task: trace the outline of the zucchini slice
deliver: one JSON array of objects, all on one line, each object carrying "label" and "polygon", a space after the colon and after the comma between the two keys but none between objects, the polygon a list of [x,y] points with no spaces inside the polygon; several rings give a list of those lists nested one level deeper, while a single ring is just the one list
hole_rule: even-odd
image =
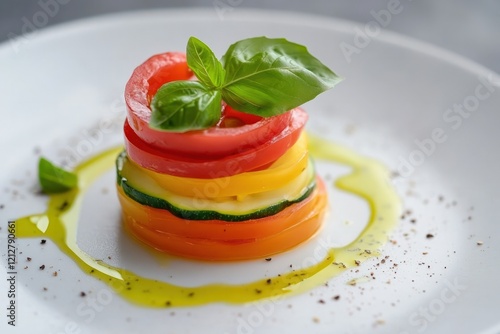
[{"label": "zucchini slice", "polygon": [[246,196],[242,198],[236,197],[219,198],[214,200],[191,197],[179,196],[159,186],[156,181],[138,169],[128,173],[128,178],[122,177],[122,171],[128,162],[128,157],[125,151],[118,156],[116,162],[117,182],[127,196],[141,204],[160,209],[167,210],[177,217],[189,220],[219,220],[231,222],[238,222],[253,219],[257,219],[276,214],[286,208],[307,198],[316,187],[314,167],[311,161],[299,176],[280,189]]}]

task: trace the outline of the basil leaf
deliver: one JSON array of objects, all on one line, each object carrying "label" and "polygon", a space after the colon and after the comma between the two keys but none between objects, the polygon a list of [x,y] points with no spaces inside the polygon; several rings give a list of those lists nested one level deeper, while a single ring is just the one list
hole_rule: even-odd
[{"label": "basil leaf", "polygon": [[222,97],[224,101],[236,110],[267,117],[279,114],[296,107],[312,99],[321,93],[335,86],[341,79],[332,71],[309,53],[306,47],[283,39],[271,39],[264,37],[257,37],[243,40],[231,45],[223,58],[223,63],[226,74],[225,82],[222,88]]},{"label": "basil leaf", "polygon": [[265,117],[277,115],[299,106],[336,85],[341,80],[337,75],[309,53],[306,47],[283,39],[271,39],[264,37],[249,38],[235,43],[229,47],[221,62],[217,60],[210,48],[197,38],[190,37],[187,47],[187,64],[200,81],[177,81],[168,83],[160,88],[151,103],[152,114],[149,126],[159,130],[182,132],[207,128],[216,124],[220,117],[222,99],[236,110]]},{"label": "basil leaf", "polygon": [[199,80],[207,86],[213,88],[219,88],[223,83],[225,72],[222,65],[213,52],[208,46],[198,39],[194,37],[190,37],[188,41],[186,54],[187,60],[187,64]]},{"label": "basil leaf", "polygon": [[158,130],[165,130],[175,132],[185,132],[191,130],[204,129],[215,125],[219,120],[221,116],[221,95],[220,91],[208,88],[198,81],[175,81],[165,84],[158,90],[151,103],[152,113],[149,126]]},{"label": "basil leaf", "polygon": [[38,166],[38,176],[41,187],[43,192],[48,194],[52,193],[56,193],[63,192],[70,190],[76,187],[78,182],[76,174],[66,171],[56,166],[46,159],[44,158],[40,158]]}]

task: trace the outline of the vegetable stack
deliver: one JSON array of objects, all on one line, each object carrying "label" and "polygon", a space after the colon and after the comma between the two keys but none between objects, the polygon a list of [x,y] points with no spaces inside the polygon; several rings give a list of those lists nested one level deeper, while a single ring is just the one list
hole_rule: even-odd
[{"label": "vegetable stack", "polygon": [[298,107],[339,82],[339,78],[302,46],[285,40],[259,37],[242,40],[232,44],[220,62],[208,46],[192,36],[188,42],[187,53],[171,52],[153,56],[136,68],[126,86],[125,96],[128,112],[124,127],[126,149],[117,159],[117,187],[126,228],[141,241],[159,250],[177,255],[208,260],[239,260],[266,257],[289,249],[310,238],[321,227],[327,201],[326,190],[308,155],[306,137],[303,131],[308,115]]}]

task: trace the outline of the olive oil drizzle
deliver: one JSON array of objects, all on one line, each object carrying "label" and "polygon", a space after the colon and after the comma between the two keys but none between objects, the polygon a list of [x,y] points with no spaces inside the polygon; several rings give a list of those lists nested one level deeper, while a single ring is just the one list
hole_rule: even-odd
[{"label": "olive oil drizzle", "polygon": [[339,188],[364,198],[370,206],[371,216],[366,227],[355,240],[345,247],[330,249],[324,259],[309,267],[295,270],[271,278],[267,278],[244,284],[212,284],[194,287],[181,286],[143,277],[128,270],[112,266],[92,257],[79,248],[76,241],[79,216],[82,202],[87,188],[103,173],[113,167],[117,155],[122,151],[121,147],[108,150],[74,168],[79,180],[78,188],[65,193],[50,196],[46,212],[22,218],[17,220],[17,238],[49,238],[86,273],[103,282],[128,301],[142,306],[151,307],[194,306],[217,302],[236,303],[246,303],[272,297],[276,299],[291,295],[299,294],[322,284],[349,268],[359,265],[363,260],[379,256],[381,247],[388,241],[390,232],[397,222],[401,212],[401,204],[396,192],[390,184],[388,171],[378,162],[359,155],[345,148],[309,135],[309,151],[316,160],[325,160],[346,165],[352,168],[351,173],[339,178],[334,184]]}]

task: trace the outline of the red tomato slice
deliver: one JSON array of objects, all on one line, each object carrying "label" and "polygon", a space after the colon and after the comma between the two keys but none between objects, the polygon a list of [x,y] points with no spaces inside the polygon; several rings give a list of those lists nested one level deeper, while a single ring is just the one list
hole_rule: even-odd
[{"label": "red tomato slice", "polygon": [[164,53],[152,57],[135,69],[125,88],[125,99],[128,113],[127,117],[129,125],[140,139],[155,148],[187,156],[222,157],[260,146],[274,137],[288,126],[291,114],[287,113],[272,117],[264,118],[239,112],[227,106],[224,109],[222,118],[218,125],[208,129],[179,133],[154,130],[148,126],[151,116],[150,101],[160,86],[170,81],[191,79],[193,75],[187,65],[186,58],[183,53]]},{"label": "red tomato slice", "polygon": [[[158,172],[177,176],[197,178],[217,178],[229,176],[266,167],[285,153],[298,139],[307,120],[307,114],[302,110],[298,108],[288,111],[290,121],[284,130],[260,146],[231,155],[213,159],[197,156],[188,156],[180,155],[151,146],[140,138],[133,130],[126,120],[124,127],[126,151],[130,159],[142,167]],[[226,137],[225,140],[232,141],[232,137]]]}]

